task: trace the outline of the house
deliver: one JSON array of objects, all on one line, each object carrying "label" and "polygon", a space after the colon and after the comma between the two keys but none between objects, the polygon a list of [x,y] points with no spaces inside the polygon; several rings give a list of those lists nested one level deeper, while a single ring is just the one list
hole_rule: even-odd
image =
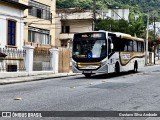
[{"label": "house", "polygon": [[92,31],[92,24],[93,22],[92,13],[91,11],[87,11],[77,8],[69,8],[67,9],[57,9],[56,12],[57,13],[56,20],[56,40],[59,41],[57,44],[62,47],[67,47],[72,48],[72,42],[73,34],[79,32]]},{"label": "house", "polygon": [[28,6],[18,2],[18,0],[0,0],[0,32],[1,39],[0,40],[0,48],[15,48],[22,49],[23,45],[23,31],[24,25],[23,20],[24,14],[24,10],[28,8]]},{"label": "house", "polygon": [[49,48],[54,47],[56,46],[55,35],[55,16],[56,0],[21,0],[21,2],[25,2],[30,8],[24,12],[24,16],[26,16],[24,19],[25,26],[24,29],[24,44],[26,45],[30,45],[36,48]]},{"label": "house", "polygon": [[24,21],[24,10],[29,8],[28,7],[28,6],[19,2],[18,0],[0,0],[0,40],[0,72],[2,71],[6,72],[6,71],[10,72],[17,71],[24,69],[23,59],[25,52],[22,50],[24,45],[23,43],[23,39],[24,33],[23,35]]}]

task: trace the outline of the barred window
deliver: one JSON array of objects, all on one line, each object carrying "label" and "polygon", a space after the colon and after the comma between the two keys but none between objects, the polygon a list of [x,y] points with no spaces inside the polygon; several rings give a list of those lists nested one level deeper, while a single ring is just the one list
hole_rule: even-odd
[{"label": "barred window", "polygon": [[42,4],[32,0],[29,1],[29,6],[31,6],[31,8],[29,10],[29,15],[30,15],[43,19],[50,20],[50,7],[46,5]]},{"label": "barred window", "polygon": [[45,30],[37,28],[29,27],[28,34],[28,41],[31,42],[43,44],[50,44],[50,36],[49,32],[51,32],[49,30]]}]

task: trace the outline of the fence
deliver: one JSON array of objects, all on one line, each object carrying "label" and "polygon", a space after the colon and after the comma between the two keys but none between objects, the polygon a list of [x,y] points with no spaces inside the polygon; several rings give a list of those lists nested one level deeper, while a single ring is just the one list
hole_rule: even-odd
[{"label": "fence", "polygon": [[60,72],[69,72],[70,68],[70,50],[66,48],[59,48],[59,50],[56,48],[48,49],[50,48],[35,48],[31,46],[24,46],[24,50],[20,50],[15,48],[9,48],[1,49],[0,47],[0,72],[10,72],[25,71],[29,72],[36,71],[47,71],[51,70],[55,73]]},{"label": "fence", "polygon": [[50,59],[51,61],[51,54],[49,50],[50,49],[44,48],[36,48],[34,49],[33,58],[33,71],[45,71],[52,70],[51,64]]},{"label": "fence", "polygon": [[71,61],[70,56],[70,49],[66,48],[59,48],[59,72],[67,72],[67,74],[70,70],[70,59]]},{"label": "fence", "polygon": [[8,71],[6,72],[19,71],[25,71],[24,57],[26,53],[26,52],[27,51],[13,48],[0,48],[0,54],[1,52],[0,61],[0,72],[4,72]]}]

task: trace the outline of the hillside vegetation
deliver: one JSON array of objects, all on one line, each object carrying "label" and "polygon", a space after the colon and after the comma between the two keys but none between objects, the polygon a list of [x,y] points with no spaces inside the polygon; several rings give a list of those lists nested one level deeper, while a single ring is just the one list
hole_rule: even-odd
[{"label": "hillside vegetation", "polygon": [[[150,20],[149,20],[151,25],[153,22],[153,18],[154,16],[157,22],[160,21],[160,0],[96,0],[96,10],[101,10],[119,8],[128,8],[130,11],[129,17],[129,21],[126,21],[122,19],[118,21],[116,21],[112,19],[103,19],[105,20],[100,19],[96,21],[96,27],[95,25],[96,30],[102,29],[105,30],[109,31],[122,32],[130,34],[134,36],[141,37],[145,39],[146,37],[147,15],[149,11]],[[57,7],[58,9],[63,8],[74,8],[76,7],[81,8],[87,10],[91,10],[93,7],[93,0],[57,0]],[[153,31],[149,31],[149,50],[151,51],[153,47],[154,34]],[[138,16],[139,17],[135,19],[136,16]],[[158,42],[156,42],[156,44],[157,46]],[[158,39],[155,40],[158,41]]]},{"label": "hillside vegetation", "polygon": [[[122,8],[130,8],[131,11],[143,13],[147,13],[148,11],[153,12],[150,14],[154,14],[153,13],[157,15],[158,13],[160,16],[160,0],[96,0],[96,9],[104,9],[117,7]],[[94,0],[58,0],[56,1],[57,3],[57,8],[70,8],[77,7],[85,9],[92,9],[92,1]]]}]

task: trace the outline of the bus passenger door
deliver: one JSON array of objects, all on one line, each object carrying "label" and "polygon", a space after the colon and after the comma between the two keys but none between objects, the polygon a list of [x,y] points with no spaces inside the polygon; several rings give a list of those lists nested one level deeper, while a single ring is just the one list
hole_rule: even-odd
[{"label": "bus passenger door", "polygon": [[114,44],[112,43],[112,39],[110,38],[108,38],[108,73],[110,73],[114,72]]}]

